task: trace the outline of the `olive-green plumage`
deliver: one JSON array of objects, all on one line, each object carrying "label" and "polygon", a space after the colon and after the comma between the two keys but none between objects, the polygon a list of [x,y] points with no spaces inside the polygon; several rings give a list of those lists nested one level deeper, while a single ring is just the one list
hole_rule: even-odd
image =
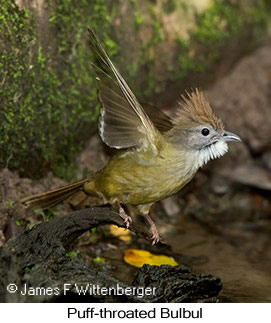
[{"label": "olive-green plumage", "polygon": [[181,153],[165,140],[156,156],[148,151],[144,151],[137,149],[120,154],[116,156],[101,170],[96,174],[90,182],[86,182],[83,187],[85,191],[90,193],[97,192],[108,202],[113,203],[116,198],[123,203],[136,204],[134,205],[152,203],[168,197],[179,191],[193,176],[196,173],[191,169],[187,170],[181,165],[187,163],[185,152]]}]

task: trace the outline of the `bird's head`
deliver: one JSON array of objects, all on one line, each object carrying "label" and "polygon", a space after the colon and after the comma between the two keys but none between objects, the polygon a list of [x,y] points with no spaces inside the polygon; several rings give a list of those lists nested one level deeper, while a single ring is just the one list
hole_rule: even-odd
[{"label": "bird's head", "polygon": [[189,155],[193,156],[198,168],[207,163],[209,160],[218,158],[224,155],[228,150],[227,142],[234,142],[241,141],[240,137],[230,132],[224,130],[224,126],[221,120],[215,116],[208,102],[202,92],[198,90],[186,96],[182,96],[183,102],[180,103],[182,107],[178,110],[176,116],[172,121],[173,125],[173,129],[169,134],[169,138],[176,148],[180,148],[190,153]]}]

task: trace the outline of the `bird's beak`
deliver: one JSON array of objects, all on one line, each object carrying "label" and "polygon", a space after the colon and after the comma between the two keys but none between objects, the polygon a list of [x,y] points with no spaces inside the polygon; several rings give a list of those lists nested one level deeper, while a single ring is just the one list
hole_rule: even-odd
[{"label": "bird's beak", "polygon": [[233,133],[226,131],[225,131],[223,135],[223,137],[224,141],[229,142],[240,142],[242,141],[240,137]]}]

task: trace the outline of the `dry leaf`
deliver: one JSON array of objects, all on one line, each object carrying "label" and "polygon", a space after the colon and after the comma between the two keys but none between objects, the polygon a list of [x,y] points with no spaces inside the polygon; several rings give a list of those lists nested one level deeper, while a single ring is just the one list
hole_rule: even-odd
[{"label": "dry leaf", "polygon": [[100,257],[95,257],[97,258],[93,258],[92,261],[95,262],[104,263],[105,261],[105,259]]},{"label": "dry leaf", "polygon": [[130,230],[116,226],[117,225],[110,225],[110,234],[114,236],[119,238],[119,239],[123,241],[127,241],[131,240],[130,231]]},{"label": "dry leaf", "polygon": [[139,268],[143,266],[144,264],[155,265],[159,266],[162,265],[166,265],[177,266],[178,264],[174,259],[165,255],[155,255],[145,250],[131,249],[127,249],[124,254],[124,258],[125,262],[129,264]]}]

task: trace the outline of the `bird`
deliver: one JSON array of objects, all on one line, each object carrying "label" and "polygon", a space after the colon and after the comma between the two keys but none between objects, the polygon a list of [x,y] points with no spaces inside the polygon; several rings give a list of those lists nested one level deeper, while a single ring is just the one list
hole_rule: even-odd
[{"label": "bird", "polygon": [[92,65],[96,73],[96,84],[98,89],[101,106],[98,128],[101,139],[108,146],[119,150],[104,167],[84,179],[48,192],[33,195],[20,200],[26,207],[46,209],[52,207],[69,198],[78,191],[83,191],[88,195],[101,198],[105,204],[110,204],[118,209],[119,214],[128,229],[133,220],[125,210],[125,205],[134,205],[140,214],[144,216],[148,222],[151,235],[152,244],[157,244],[161,239],[157,228],[150,215],[150,210],[153,204],[173,195],[182,189],[207,162],[223,156],[228,150],[228,142],[241,142],[240,136],[224,130],[224,125],[221,119],[216,117],[207,99],[201,90],[196,88],[181,96],[175,116],[171,117],[161,110],[150,104],[140,104],[138,100],[107,54],[93,30],[88,27],[89,43],[95,59]]}]

